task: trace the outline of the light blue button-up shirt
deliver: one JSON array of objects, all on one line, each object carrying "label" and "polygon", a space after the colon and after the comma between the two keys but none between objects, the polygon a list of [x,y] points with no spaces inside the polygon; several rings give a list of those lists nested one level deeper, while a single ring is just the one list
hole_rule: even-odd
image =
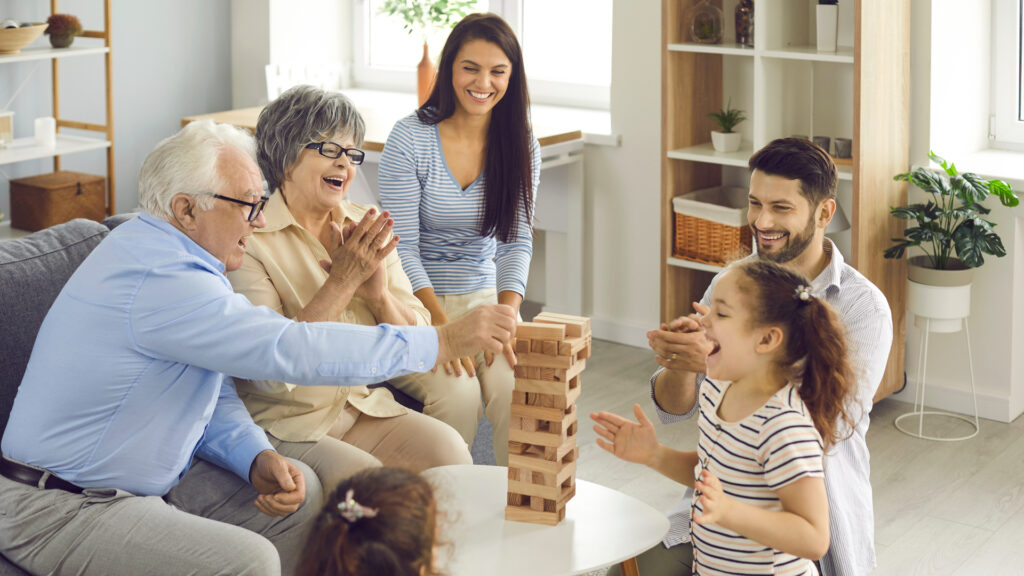
[{"label": "light blue button-up shirt", "polygon": [[183,477],[195,455],[224,467],[248,481],[250,465],[258,453],[271,447],[263,430],[253,423],[227,375],[255,379],[270,379],[306,385],[363,385],[434,366],[438,349],[436,330],[430,327],[363,326],[335,323],[296,323],[235,293],[223,274],[225,265],[168,223],[144,214],[116,228],[86,259],[64,287],[43,322],[0,446],[6,457],[45,469],[83,488],[119,488],[137,495],[164,495]]}]

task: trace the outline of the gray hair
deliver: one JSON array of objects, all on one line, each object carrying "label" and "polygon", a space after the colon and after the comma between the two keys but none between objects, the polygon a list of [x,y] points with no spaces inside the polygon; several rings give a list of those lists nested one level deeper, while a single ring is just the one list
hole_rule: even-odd
[{"label": "gray hair", "polygon": [[351,100],[339,92],[330,92],[308,85],[300,85],[287,90],[263,109],[258,118],[256,133],[259,165],[271,192],[279,188],[307,144],[324,141],[337,135],[351,135],[356,146],[362,146],[365,130],[364,121]]},{"label": "gray hair", "polygon": [[222,151],[229,146],[237,148],[255,160],[255,141],[248,132],[227,124],[217,124],[208,119],[190,123],[177,133],[161,141],[146,158],[141,168],[139,178],[139,205],[149,214],[168,221],[172,218],[171,201],[177,194],[185,194],[195,198],[200,211],[212,208],[214,198],[205,194],[219,192],[226,183],[218,168],[218,159]]}]

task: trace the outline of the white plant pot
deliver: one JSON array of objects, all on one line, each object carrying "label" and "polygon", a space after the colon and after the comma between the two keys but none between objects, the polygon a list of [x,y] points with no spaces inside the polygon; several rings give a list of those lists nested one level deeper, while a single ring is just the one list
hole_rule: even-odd
[{"label": "white plant pot", "polygon": [[728,133],[716,131],[711,132],[713,146],[716,151],[721,152],[734,152],[740,149],[742,136],[737,132]]},{"label": "white plant pot", "polygon": [[915,316],[915,326],[921,329],[927,328],[931,333],[951,333],[959,331],[962,325],[962,320],[970,316],[971,284],[960,286],[932,286],[908,280],[907,285],[907,310]]},{"label": "white plant pot", "polygon": [[838,5],[816,5],[817,52],[836,52],[837,42]]}]

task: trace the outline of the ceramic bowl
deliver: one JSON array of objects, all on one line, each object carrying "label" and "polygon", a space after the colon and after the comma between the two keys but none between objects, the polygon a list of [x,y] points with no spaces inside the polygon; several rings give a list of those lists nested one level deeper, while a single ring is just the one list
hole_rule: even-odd
[{"label": "ceramic bowl", "polygon": [[36,40],[43,32],[47,27],[47,23],[43,23],[17,28],[0,29],[0,54],[15,54],[19,53],[20,49]]}]

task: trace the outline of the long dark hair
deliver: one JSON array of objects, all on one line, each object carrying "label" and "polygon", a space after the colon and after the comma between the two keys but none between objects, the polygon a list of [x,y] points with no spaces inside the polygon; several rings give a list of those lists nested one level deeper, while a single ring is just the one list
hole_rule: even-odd
[{"label": "long dark hair", "polygon": [[[499,46],[511,63],[510,77],[505,95],[492,110],[488,133],[484,172],[486,188],[483,212],[480,223],[480,235],[493,236],[504,242],[514,239],[520,224],[529,226],[532,219],[534,189],[532,181],[531,152],[532,134],[529,121],[529,98],[521,48],[513,31],[503,19],[493,13],[477,13],[466,16],[454,27],[443,48],[433,89],[429,98],[417,111],[418,118],[426,124],[434,125],[454,115],[457,102],[452,82],[455,59],[463,44],[477,38]],[[524,206],[527,222],[518,222],[519,206]]]},{"label": "long dark hair", "polygon": [[[751,317],[756,326],[780,326],[784,333],[785,351],[779,363],[796,371],[794,377],[801,380],[798,392],[822,438],[826,450],[844,437],[844,429],[852,432],[853,418],[847,408],[849,399],[854,395],[855,385],[847,353],[847,347],[843,327],[831,306],[819,298],[810,294],[810,282],[801,275],[770,261],[752,260],[735,266],[746,276],[739,280],[751,306]],[[806,290],[807,298],[800,297]]]},{"label": "long dark hair", "polygon": [[[433,568],[433,548],[435,544],[437,511],[432,489],[422,477],[404,469],[389,467],[378,467],[364,470],[341,482],[334,491],[317,518],[297,571],[296,576],[374,576],[383,574],[405,576],[435,575]],[[339,504],[344,502],[348,490],[352,490],[354,499],[360,505],[378,510],[375,516],[348,520],[340,513]]]}]

